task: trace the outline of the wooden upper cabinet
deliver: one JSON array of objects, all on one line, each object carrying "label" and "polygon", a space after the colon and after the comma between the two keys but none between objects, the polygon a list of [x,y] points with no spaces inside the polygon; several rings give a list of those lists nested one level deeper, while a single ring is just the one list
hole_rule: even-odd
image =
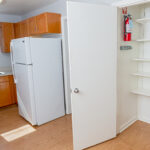
[{"label": "wooden upper cabinet", "polygon": [[25,37],[29,36],[28,27],[28,20],[23,20],[25,21],[20,22],[20,35],[21,37]]},{"label": "wooden upper cabinet", "polygon": [[44,13],[42,14],[41,14],[37,16],[36,16],[37,32],[38,34],[49,33],[61,33],[61,16],[60,14],[52,13]]},{"label": "wooden upper cabinet", "polygon": [[48,33],[61,33],[61,15],[60,14],[52,13],[46,13],[47,15],[47,21]]},{"label": "wooden upper cabinet", "polygon": [[12,23],[1,23],[0,28],[0,32],[1,36],[0,34],[1,38],[0,47],[2,52],[9,53],[10,51],[10,43],[13,38],[14,40],[14,24]]},{"label": "wooden upper cabinet", "polygon": [[17,23],[14,24],[14,26],[15,38],[18,38],[25,37],[29,36],[28,29],[28,20],[24,20],[24,21]]},{"label": "wooden upper cabinet", "polygon": [[36,21],[36,17],[31,17],[33,18],[29,18],[28,21],[28,25],[29,35],[33,35],[37,34],[37,28]]},{"label": "wooden upper cabinet", "polygon": [[61,15],[59,14],[54,13],[50,13],[46,12],[34,17],[32,17],[28,19],[18,23],[14,23],[15,38],[25,37],[34,35],[50,33],[57,34],[57,33],[61,33]]},{"label": "wooden upper cabinet", "polygon": [[14,28],[15,38],[20,38],[21,37],[20,24],[21,23],[14,23]]},{"label": "wooden upper cabinet", "polygon": [[36,21],[37,29],[37,33],[41,34],[44,33],[48,32],[47,27],[47,17],[46,13],[42,14],[41,14],[37,16],[36,17]]},{"label": "wooden upper cabinet", "polygon": [[56,34],[61,33],[61,15],[59,14],[54,13],[50,13],[46,12],[46,13],[41,14],[37,16],[33,17],[30,18],[21,22],[15,23],[0,23],[0,50],[3,52],[9,53],[10,51],[10,43],[12,39],[17,38],[25,37],[35,35],[51,33]]},{"label": "wooden upper cabinet", "polygon": [[28,23],[29,35],[35,35],[49,33],[61,33],[61,16],[60,14],[50,13],[44,13],[39,15],[28,19]]}]

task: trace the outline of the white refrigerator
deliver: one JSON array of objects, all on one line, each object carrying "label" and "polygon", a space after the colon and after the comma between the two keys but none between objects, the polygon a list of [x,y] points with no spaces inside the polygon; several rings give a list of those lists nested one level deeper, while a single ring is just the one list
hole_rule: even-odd
[{"label": "white refrigerator", "polygon": [[26,38],[16,39],[11,41],[11,54],[13,73],[17,89],[17,93],[19,110],[19,114],[25,119],[33,125],[41,125],[48,122],[65,115],[64,97],[63,78],[62,63],[61,44],[61,40],[52,38],[34,38],[28,37]]}]

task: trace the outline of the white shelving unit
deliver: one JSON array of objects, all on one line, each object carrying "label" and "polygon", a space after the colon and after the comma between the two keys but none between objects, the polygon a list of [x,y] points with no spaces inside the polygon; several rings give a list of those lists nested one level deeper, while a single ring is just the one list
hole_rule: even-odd
[{"label": "white shelving unit", "polygon": [[150,78],[150,73],[143,72],[140,72],[136,73],[132,73],[133,76],[143,77],[148,78]]},{"label": "white shelving unit", "polygon": [[146,58],[135,58],[133,59],[132,60],[132,61],[143,62],[150,62],[150,59]]},{"label": "white shelving unit", "polygon": [[136,90],[132,90],[131,93],[139,95],[148,96],[150,96],[150,90],[142,89],[134,89]]},{"label": "white shelving unit", "polygon": [[135,40],[138,42],[150,42],[150,39],[137,39],[139,40]]},{"label": "white shelving unit", "polygon": [[139,23],[144,24],[150,22],[150,18],[143,18],[141,19],[136,19],[136,22]]},{"label": "white shelving unit", "polygon": [[[138,89],[131,90],[131,93],[138,95],[147,96],[149,97],[150,95],[150,90],[144,89],[140,89],[142,88]],[[150,72],[135,72],[137,73],[132,73],[133,76],[138,77],[146,78],[150,78]],[[141,63],[147,62],[150,63],[150,58],[133,58],[132,61],[135,61]],[[142,19],[137,19],[135,20],[136,22],[141,24],[150,23],[150,18],[140,18]],[[150,42],[150,39],[146,39],[142,38],[144,39],[137,39],[136,42]]]}]

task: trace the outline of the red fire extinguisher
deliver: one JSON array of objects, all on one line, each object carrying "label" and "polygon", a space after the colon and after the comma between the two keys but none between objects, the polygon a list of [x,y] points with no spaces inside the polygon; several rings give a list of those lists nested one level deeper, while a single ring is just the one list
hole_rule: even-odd
[{"label": "red fire extinguisher", "polygon": [[132,16],[128,14],[129,15],[124,15],[124,41],[131,41],[132,29]]},{"label": "red fire extinguisher", "polygon": [[129,14],[127,14],[127,8],[123,8],[122,10],[124,17],[124,41],[131,41],[132,33],[133,24],[132,20],[132,16]]}]

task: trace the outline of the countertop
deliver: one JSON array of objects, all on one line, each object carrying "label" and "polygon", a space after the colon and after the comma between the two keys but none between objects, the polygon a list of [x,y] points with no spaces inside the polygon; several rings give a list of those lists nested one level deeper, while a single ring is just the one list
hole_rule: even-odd
[{"label": "countertop", "polygon": [[0,72],[0,77],[3,76],[13,75],[12,74],[12,72],[4,72],[4,74],[1,74],[1,70]]},{"label": "countertop", "polygon": [[[0,76],[5,76],[12,75],[12,71],[11,67],[0,67]],[[1,74],[2,71],[3,74]]]}]

